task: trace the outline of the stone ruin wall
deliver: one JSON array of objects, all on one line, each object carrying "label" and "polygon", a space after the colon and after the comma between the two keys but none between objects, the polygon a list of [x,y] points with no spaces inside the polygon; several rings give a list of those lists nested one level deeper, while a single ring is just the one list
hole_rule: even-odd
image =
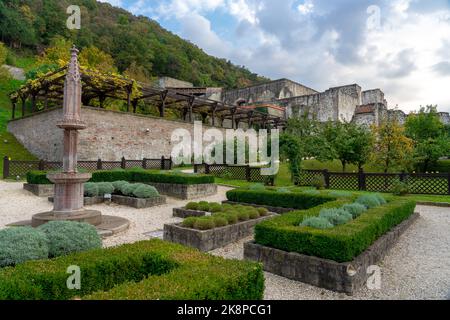
[{"label": "stone ruin wall", "polygon": [[322,93],[279,100],[278,103],[286,108],[286,117],[297,117],[306,114],[313,116],[319,121],[325,122],[329,120],[336,121],[351,121],[355,112],[356,106],[361,104],[361,88],[357,85],[351,85],[347,86],[332,88]]},{"label": "stone ruin wall", "polygon": [[318,93],[315,90],[286,79],[279,80],[260,85],[250,87],[241,89],[226,91],[222,93],[222,101],[229,104],[236,104],[241,102],[247,104],[259,102],[276,102],[277,100],[286,98]]}]

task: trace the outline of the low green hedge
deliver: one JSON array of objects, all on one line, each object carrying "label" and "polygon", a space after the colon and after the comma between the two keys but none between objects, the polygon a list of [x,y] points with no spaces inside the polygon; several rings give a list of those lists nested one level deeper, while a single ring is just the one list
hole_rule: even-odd
[{"label": "low green hedge", "polygon": [[[70,255],[50,260],[32,261],[12,267],[8,267],[0,270],[0,299],[17,300],[63,300],[79,297],[90,299],[138,300],[145,299],[211,299],[226,300],[231,299],[248,300],[261,299],[264,291],[264,279],[261,265],[256,263],[230,260],[203,254],[196,250],[159,240],[149,240],[107,249],[99,249]],[[81,268],[81,290],[68,290],[66,283],[68,277],[67,268],[74,265]]]},{"label": "low green hedge", "polygon": [[196,174],[187,174],[175,172],[167,172],[169,173],[159,171],[159,172],[139,170],[133,172],[133,182],[150,183],[158,183],[181,184],[187,185],[202,184],[213,184],[215,181],[213,176]]},{"label": "low green hedge", "polygon": [[26,179],[28,184],[54,184],[46,177],[47,173],[48,172],[43,171],[28,171],[26,175]]},{"label": "low green hedge", "polygon": [[337,198],[326,195],[319,195],[303,193],[282,193],[270,191],[256,191],[241,189],[236,189],[227,192],[226,196],[229,201],[268,206],[298,209],[308,209],[325,203],[331,201],[335,200]]},{"label": "low green hedge", "polygon": [[[214,176],[195,174],[187,174],[175,172],[166,172],[131,169],[129,170],[121,170],[97,171],[92,173],[92,177],[88,182],[107,182],[124,181],[142,183],[163,183],[188,185],[199,184],[210,184],[214,183]],[[30,184],[52,184],[46,177],[47,172],[41,171],[31,171],[27,173],[27,182]]]},{"label": "low green hedge", "polygon": [[308,210],[294,211],[261,223],[255,227],[255,239],[256,243],[286,251],[293,252],[343,262],[351,261],[365,250],[381,236],[412,215],[416,205],[415,201],[397,197],[393,197],[389,203],[369,210],[362,214],[357,218],[345,224],[329,229],[317,229],[299,226],[306,217],[317,217],[323,208],[334,208],[341,207],[350,201],[342,199],[327,203]]},{"label": "low green hedge", "polygon": [[427,171],[431,172],[450,173],[450,160],[439,160],[436,164],[431,166],[431,168]]}]

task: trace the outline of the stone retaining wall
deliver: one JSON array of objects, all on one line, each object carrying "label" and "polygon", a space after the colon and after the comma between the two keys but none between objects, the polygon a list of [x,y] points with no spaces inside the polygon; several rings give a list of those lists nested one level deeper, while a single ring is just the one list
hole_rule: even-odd
[{"label": "stone retaining wall", "polygon": [[52,184],[32,184],[24,183],[23,188],[23,189],[33,193],[35,195],[39,197],[46,197],[53,196],[54,194],[54,185]]},{"label": "stone retaining wall", "polygon": [[254,226],[259,223],[274,216],[270,215],[265,217],[261,217],[257,219],[250,220],[227,226],[204,231],[186,228],[182,227],[181,224],[168,224],[164,225],[164,240],[173,242],[199,249],[201,251],[207,252],[224,246],[250,236],[254,234]]},{"label": "stone retaining wall", "polygon": [[139,209],[152,207],[165,204],[166,202],[166,198],[162,196],[143,199],[145,198],[137,198],[118,195],[112,195],[112,201],[117,204],[132,207]]},{"label": "stone retaining wall", "polygon": [[244,245],[244,255],[245,259],[261,262],[264,266],[264,270],[293,280],[299,281],[330,290],[344,293],[351,295],[364,286],[370,276],[367,272],[368,267],[379,263],[388,252],[395,244],[403,233],[420,217],[419,213],[416,213],[409,218],[378,239],[375,243],[351,262],[342,263],[338,263],[334,261],[311,256],[304,255],[292,252],[288,252],[260,245],[253,242],[249,242]]},{"label": "stone retaining wall", "polygon": [[156,183],[147,183],[150,185],[155,187],[158,191],[161,194],[174,197],[179,198],[183,200],[191,200],[205,197],[217,194],[217,184],[200,184],[190,185],[178,184]]}]

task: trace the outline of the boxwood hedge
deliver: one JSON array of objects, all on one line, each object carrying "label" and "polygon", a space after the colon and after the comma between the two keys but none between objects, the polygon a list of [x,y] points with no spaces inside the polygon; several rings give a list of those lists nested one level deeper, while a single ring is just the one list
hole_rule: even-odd
[{"label": "boxwood hedge", "polygon": [[[146,183],[158,183],[181,184],[187,185],[198,184],[209,184],[214,183],[214,176],[195,174],[187,174],[175,172],[167,172],[131,169],[127,170],[122,170],[101,171],[92,172],[92,177],[88,182],[109,182],[122,181]],[[47,172],[41,171],[31,171],[27,173],[27,182],[30,184],[52,184],[46,177]]]},{"label": "boxwood hedge", "polygon": [[330,201],[336,200],[336,198],[326,195],[318,195],[303,193],[281,193],[270,191],[254,191],[243,189],[236,189],[227,192],[226,196],[229,201],[259,205],[264,205],[268,206],[298,209],[306,209],[318,206]]},{"label": "boxwood hedge", "polygon": [[341,199],[307,210],[294,211],[261,223],[255,227],[255,239],[256,243],[289,252],[293,252],[333,260],[339,262],[347,262],[352,260],[365,250],[381,236],[412,215],[416,205],[415,201],[397,197],[393,197],[389,203],[369,210],[350,222],[333,228],[322,230],[299,226],[305,218],[318,216],[322,208],[340,208],[349,201]]},{"label": "boxwood hedge", "polygon": [[[17,300],[63,300],[78,297],[89,299],[137,300],[146,299],[186,299],[190,300],[205,299],[226,300],[230,299],[249,300],[261,299],[264,291],[264,280],[262,266],[256,263],[224,259],[203,254],[196,250],[159,240],[149,240],[106,249],[99,249],[70,255],[49,260],[31,261],[12,267],[0,269],[0,299]],[[66,283],[68,277],[67,268],[73,265],[79,266],[82,273],[81,290],[68,290]]]},{"label": "boxwood hedge", "polygon": [[26,175],[26,179],[28,184],[54,184],[46,177],[47,173],[48,172],[43,171],[28,171]]}]

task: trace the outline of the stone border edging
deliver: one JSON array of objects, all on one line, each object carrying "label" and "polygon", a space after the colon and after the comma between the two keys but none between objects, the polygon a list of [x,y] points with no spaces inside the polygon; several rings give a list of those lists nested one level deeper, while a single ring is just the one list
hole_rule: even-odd
[{"label": "stone border edging", "polygon": [[164,240],[180,244],[199,249],[200,251],[207,252],[224,246],[242,239],[253,235],[255,225],[261,222],[276,216],[275,213],[267,216],[256,219],[240,222],[236,224],[204,231],[181,227],[181,224],[164,224]]},{"label": "stone border edging", "polygon": [[236,202],[225,200],[227,201],[222,201],[222,204],[241,205],[247,206],[251,206],[257,208],[264,208],[268,209],[269,212],[277,213],[278,214],[282,214],[294,211],[298,211],[300,209],[287,208],[279,207],[275,207],[263,205],[252,204],[248,203]]},{"label": "stone border edging", "polygon": [[52,184],[32,184],[24,183],[23,185],[23,189],[30,192],[39,197],[46,197],[53,196],[54,194],[54,185]]},{"label": "stone border edging", "polygon": [[431,202],[423,201],[421,202],[420,201],[416,202],[417,205],[426,206],[441,207],[448,208],[446,207],[450,208],[450,203],[440,202]]},{"label": "stone border edging", "polygon": [[344,263],[340,263],[330,260],[301,254],[293,252],[288,252],[250,242],[244,243],[244,258],[250,260],[263,263],[265,271],[290,279],[334,291],[341,292],[352,295],[358,290],[363,287],[370,275],[367,272],[367,268],[380,262],[382,259],[396,243],[404,232],[420,217],[420,213],[414,213],[412,216],[395,227],[375,241],[371,246],[352,261]]},{"label": "stone border edging", "polygon": [[118,195],[112,195],[112,202],[116,203],[117,204],[132,207],[138,209],[148,208],[161,205],[166,204],[166,197],[162,196],[155,197],[149,198],[140,198],[130,197]]},{"label": "stone border edging", "polygon": [[206,215],[207,213],[206,211],[192,210],[187,209],[184,207],[182,208],[173,208],[173,217],[179,218],[183,218],[184,219],[190,217],[201,217]]}]

